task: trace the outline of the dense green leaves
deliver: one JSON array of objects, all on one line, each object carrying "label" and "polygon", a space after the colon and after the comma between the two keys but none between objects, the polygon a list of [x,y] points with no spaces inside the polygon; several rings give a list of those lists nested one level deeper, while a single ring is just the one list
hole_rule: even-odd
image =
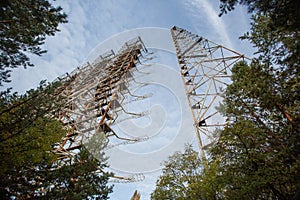
[{"label": "dense green leaves", "polygon": [[[299,102],[293,99],[299,94],[293,92],[293,90],[289,90],[289,99],[278,90],[278,85],[279,81],[276,72],[266,66],[254,60],[249,66],[244,62],[237,63],[232,70],[232,79],[233,83],[226,89],[225,98],[222,107],[223,114],[227,117],[229,123],[222,132],[217,146],[213,147],[211,151],[208,168],[203,171],[200,163],[197,165],[191,165],[199,159],[188,155],[194,154],[176,154],[170,158],[165,166],[168,170],[180,168],[179,169],[186,172],[187,176],[191,178],[190,184],[186,185],[185,191],[190,195],[195,193],[195,196],[190,196],[175,187],[180,184],[172,185],[173,182],[183,182],[178,173],[172,176],[168,175],[168,171],[164,169],[163,174],[158,181],[156,189],[153,194],[153,199],[158,199],[161,197],[166,197],[166,199],[181,199],[189,197],[191,199],[297,199],[300,184],[299,180],[300,168],[299,162],[300,158],[300,136],[297,124],[293,123],[295,119],[299,119]],[[198,172],[196,176],[189,176],[193,170]]]},{"label": "dense green leaves", "polygon": [[[232,84],[227,87],[220,110],[227,119],[228,125],[222,130],[217,145],[211,148],[208,159],[209,163],[206,170],[200,170],[199,179],[192,177],[195,188],[189,185],[186,190],[201,191],[191,199],[285,199],[300,199],[300,88],[300,75],[299,71],[300,51],[299,25],[300,21],[298,11],[300,1],[278,0],[263,1],[245,0],[221,0],[221,14],[231,11],[238,4],[248,5],[248,9],[252,14],[251,30],[241,38],[249,40],[257,49],[258,57],[250,63],[241,62],[236,64],[232,70]],[[167,185],[178,179],[174,176],[168,179],[159,179],[154,195]],[[185,193],[176,193],[174,199],[187,198]],[[185,164],[185,171],[191,170],[189,164]],[[180,157],[187,162],[192,162],[186,157]],[[176,165],[177,160],[171,159],[169,161]],[[167,177],[164,170],[162,177]],[[160,180],[168,180],[164,183]],[[169,164],[165,166],[173,166]]]},{"label": "dense green leaves", "polygon": [[[59,97],[57,88],[60,83],[54,83],[47,85],[43,81],[37,89],[28,91],[24,96],[7,90],[0,93],[0,152],[1,156],[0,169],[0,199],[102,199],[109,199],[108,194],[112,192],[112,186],[108,186],[108,180],[113,174],[104,172],[107,167],[106,160],[103,151],[104,146],[99,139],[94,149],[97,149],[97,159],[90,153],[88,149],[82,148],[76,155],[65,162],[58,161],[58,156],[51,152],[66,134],[67,130],[56,119],[58,112],[64,101]],[[0,6],[0,87],[5,82],[9,82],[11,68],[33,66],[30,62],[28,56],[32,54],[40,56],[47,51],[41,48],[47,36],[53,36],[58,30],[59,23],[67,23],[66,14],[62,13],[62,8],[51,5],[48,0],[1,0]]]},{"label": "dense green leaves", "polygon": [[229,120],[229,124],[222,132],[218,146],[212,150],[212,156],[220,163],[220,170],[217,175],[223,189],[224,198],[233,199],[296,199],[299,194],[300,152],[300,100],[300,82],[299,63],[300,47],[299,28],[298,1],[225,1],[221,2],[221,12],[230,11],[238,3],[247,5],[250,12],[254,12],[252,18],[251,31],[241,38],[247,39],[257,47],[259,56],[249,65],[243,62],[236,64],[232,70],[232,84],[227,88],[223,108],[223,113]]},{"label": "dense green leaves", "polygon": [[247,39],[256,46],[261,56],[259,57],[260,61],[269,64],[276,65],[282,72],[284,77],[290,77],[292,78],[299,77],[300,53],[300,38],[299,34],[300,28],[300,17],[298,9],[300,5],[300,1],[288,0],[267,0],[269,1],[261,0],[221,0],[220,8],[222,14],[235,8],[237,4],[247,5],[249,12],[253,13],[251,25],[251,30],[242,37],[242,39]]},{"label": "dense green leaves", "polygon": [[[203,199],[212,194],[210,194],[202,189],[201,184],[204,178],[203,173],[204,170],[201,162],[197,152],[193,150],[191,146],[186,146],[186,147],[183,153],[177,152],[173,155],[169,157],[168,161],[165,162],[162,174],[157,181],[156,188],[151,195],[151,199],[158,199],[156,200],[165,199],[175,200],[192,199]],[[208,191],[212,189],[211,185],[206,185]]]},{"label": "dense green leaves", "polygon": [[4,82],[9,82],[10,72],[12,71],[8,68],[34,66],[30,63],[28,55],[30,54],[41,55],[47,51],[40,48],[40,46],[44,43],[46,36],[53,36],[55,32],[59,31],[58,26],[61,23],[67,23],[66,14],[63,13],[61,7],[55,7],[46,0],[1,0],[0,5],[0,86]]},{"label": "dense green leaves", "polygon": [[77,200],[86,199],[109,199],[108,195],[112,192],[112,186],[108,186],[108,180],[113,174],[102,171],[102,169],[107,167],[104,161],[100,161],[93,158],[93,157],[86,149],[82,149],[74,158],[72,162],[68,165],[59,166],[54,163],[51,164],[47,163],[43,159],[40,163],[36,163],[34,166],[30,166],[28,162],[23,167],[13,167],[5,174],[1,176],[1,199],[8,199],[14,197],[21,199],[29,198],[34,199],[79,199]]},{"label": "dense green leaves", "polygon": [[184,153],[176,152],[174,155],[170,156],[168,161],[164,163],[163,174],[159,178],[157,182],[157,187],[150,197],[153,199],[183,199],[189,197],[189,188],[191,184],[196,181],[197,177],[202,173],[199,172],[201,164],[200,160],[198,157],[197,152],[193,151],[190,146],[186,148]]},{"label": "dense green leaves", "polygon": [[107,185],[109,177],[113,175],[110,173],[104,172],[103,169],[108,167],[104,160],[99,161],[93,157],[87,149],[83,148],[75,157],[72,164],[63,166],[57,170],[53,170],[47,171],[47,174],[45,174],[45,180],[43,186],[48,192],[42,197],[45,199],[59,199],[63,197],[65,199],[79,199],[77,200],[86,199],[109,199],[108,195],[112,192],[112,186]]},{"label": "dense green leaves", "polygon": [[[299,101],[290,101],[277,90],[279,81],[276,73],[267,66],[254,60],[250,65],[244,62],[237,63],[232,70],[232,84],[227,87],[221,111],[229,122],[222,132],[217,145],[211,149],[208,168],[204,171],[202,164],[199,160],[197,153],[190,149],[181,154],[177,153],[170,157],[164,168],[163,173],[157,182],[157,186],[152,195],[152,199],[276,199],[297,199],[300,183],[300,136],[297,124],[292,122],[299,118]],[[290,90],[289,94],[290,100],[299,95]]]},{"label": "dense green leaves", "polygon": [[[212,154],[220,165],[218,176],[219,181],[224,189],[223,195],[229,199],[293,199],[299,189],[300,155],[299,157],[300,149],[299,145],[300,135],[297,126],[286,116],[299,117],[299,113],[295,115],[290,115],[290,110],[298,109],[300,104],[288,102],[290,104],[285,106],[282,96],[277,92],[276,79],[276,74],[260,63],[254,61],[249,67],[246,63],[238,63],[233,69],[233,73],[232,77],[233,83],[227,87],[224,104],[224,115],[230,119],[230,124],[222,131],[218,146],[212,149]],[[291,95],[296,95],[290,91]]]},{"label": "dense green leaves", "polygon": [[94,149],[97,147],[98,160],[85,148],[81,149],[76,156],[67,163],[56,161],[57,156],[51,152],[56,144],[66,135],[67,131],[55,118],[57,112],[64,101],[55,94],[60,83],[46,85],[42,82],[38,89],[28,91],[25,95],[12,94],[8,91],[2,93],[0,100],[1,105],[0,114],[0,127],[1,131],[0,136],[0,154],[2,155],[0,165],[0,193],[1,199],[6,199],[14,197],[22,199],[27,198],[62,199],[80,199],[93,198],[108,199],[108,194],[112,191],[112,187],[107,185],[107,181],[112,174],[103,171],[107,166],[103,150],[105,143],[98,142]]},{"label": "dense green leaves", "polygon": [[53,119],[53,115],[60,105],[60,99],[53,95],[55,89],[58,84],[53,84],[47,86],[42,82],[38,89],[29,91],[24,95],[11,94],[7,92],[3,92],[0,101],[1,105],[0,112],[0,128],[1,132],[0,137],[0,150],[2,157],[3,155],[0,165],[0,174],[4,174],[12,166],[18,167],[29,161],[32,163],[38,163],[50,154],[45,153],[52,150],[51,146],[60,140],[66,133],[66,131],[57,120]]},{"label": "dense green leaves", "polygon": [[23,95],[18,95],[17,93],[11,94],[9,90],[1,93],[0,104],[1,102],[0,117],[0,127],[1,131],[0,136],[0,152],[2,156],[0,164],[1,190],[1,196],[5,197],[11,192],[13,185],[18,183],[20,187],[25,187],[27,182],[32,181],[33,177],[26,172],[38,168],[39,165],[49,165],[54,158],[54,154],[48,153],[53,149],[52,145],[59,141],[66,133],[66,131],[58,121],[53,119],[53,115],[60,105],[60,99],[53,95],[53,93],[58,84],[53,84],[46,86],[44,82],[35,90],[31,90]]}]

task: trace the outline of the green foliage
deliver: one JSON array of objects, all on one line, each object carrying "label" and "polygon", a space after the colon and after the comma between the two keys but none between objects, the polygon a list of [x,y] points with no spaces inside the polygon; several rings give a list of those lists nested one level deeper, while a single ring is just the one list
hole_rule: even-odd
[{"label": "green foliage", "polygon": [[259,56],[249,65],[243,62],[236,64],[232,70],[232,84],[227,88],[222,108],[223,115],[228,118],[229,123],[222,132],[218,145],[212,149],[212,155],[220,170],[216,173],[219,192],[224,199],[298,199],[300,186],[300,155],[300,88],[299,57],[300,53],[299,22],[299,17],[297,9],[299,1],[278,0],[274,1],[241,1],[221,0],[221,14],[231,10],[238,4],[247,5],[249,12],[253,12],[250,32],[245,34],[242,38],[247,39],[257,47]]},{"label": "green foliage", "polygon": [[294,30],[300,27],[299,25],[299,21],[298,8],[300,4],[299,1],[289,0],[220,0],[220,12],[221,10],[220,16],[229,12],[233,10],[238,4],[247,6],[248,12],[260,15],[268,15],[274,23],[275,27],[282,27],[286,30]]},{"label": "green foliage", "polygon": [[63,165],[56,160],[57,156],[51,152],[56,144],[66,135],[67,131],[55,118],[62,103],[63,99],[57,97],[56,93],[59,83],[54,83],[50,85],[46,85],[43,81],[38,89],[28,91],[25,95],[12,94],[8,91],[2,92],[0,100],[1,105],[0,116],[0,127],[1,131],[0,136],[0,152],[2,156],[0,164],[0,193],[1,199],[17,198],[20,199],[31,198],[54,199],[79,199],[94,198],[107,199],[109,194],[112,190],[112,186],[107,186],[108,179],[112,174],[103,172],[103,168],[107,168],[106,160],[102,151],[104,146],[98,146],[98,155],[102,156],[100,161],[96,159],[84,147],[70,162]]},{"label": "green foliage", "polygon": [[[267,199],[300,199],[300,86],[300,75],[299,71],[300,51],[299,25],[300,21],[298,11],[300,1],[278,0],[263,1],[245,0],[221,0],[221,15],[234,9],[237,4],[247,5],[249,12],[253,12],[250,32],[245,34],[242,38],[247,39],[257,47],[259,56],[249,64],[242,62],[236,64],[232,70],[232,84],[227,87],[220,110],[227,119],[228,124],[221,132],[217,146],[211,148],[207,170],[201,170],[199,176],[190,178],[194,185],[187,184],[184,191],[194,190],[197,195],[190,197],[180,188],[175,185],[169,184],[181,179],[179,175],[169,176],[165,169],[152,196],[155,199]],[[170,159],[171,164],[165,165],[177,169],[178,160]],[[194,162],[182,157],[189,163]],[[184,165],[190,170],[189,164]],[[199,165],[197,169],[202,169]]]},{"label": "green foliage", "polygon": [[[103,145],[98,147],[97,155],[101,156],[101,160],[96,159],[84,147],[67,164],[56,161],[58,157],[51,152],[66,134],[67,130],[54,118],[64,101],[57,95],[59,83],[54,83],[47,86],[43,81],[38,89],[28,91],[25,95],[13,94],[8,90],[0,93],[0,152],[2,156],[0,164],[0,193],[1,199],[77,199],[108,199],[108,194],[112,192],[112,186],[107,186],[108,178],[113,175],[102,170],[107,167],[103,151]],[[9,82],[11,68],[33,66],[30,62],[28,56],[32,54],[40,56],[47,51],[41,48],[47,36],[54,36],[60,23],[67,23],[66,14],[62,13],[62,8],[53,6],[46,0],[1,0],[0,5],[0,86],[5,82]]]},{"label": "green foliage", "polygon": [[[203,168],[203,164],[201,161],[197,152],[193,150],[191,146],[186,146],[186,147],[183,153],[177,152],[173,155],[169,157],[168,161],[165,162],[162,174],[157,181],[156,188],[151,195],[151,199],[174,199],[178,200],[189,199],[213,199],[215,196],[215,192],[214,185],[212,182],[209,184],[203,185],[203,181],[207,179],[205,176],[205,172]],[[210,180],[214,179],[214,177],[210,176]]]},{"label": "green foliage", "polygon": [[14,197],[21,199],[29,198],[34,199],[102,199],[109,199],[108,195],[112,192],[112,186],[108,186],[108,180],[113,174],[105,172],[101,169],[108,167],[105,162],[96,160],[84,147],[74,158],[71,162],[72,163],[61,166],[54,163],[46,163],[45,160],[35,164],[34,166],[25,165],[17,168],[13,167],[9,172],[1,176],[1,187],[6,187],[1,189],[1,199],[8,199]]},{"label": "green foliage", "polygon": [[[60,103],[60,99],[53,95],[54,91],[58,84],[54,84],[46,86],[44,82],[42,82],[38,89],[28,91],[25,95],[11,94],[7,91],[2,93],[0,100],[1,105],[0,114],[0,131],[1,129],[0,138],[0,150],[2,157],[0,165],[0,174],[6,173],[6,170],[11,169],[11,166],[22,166],[29,161],[32,163],[38,163],[50,155],[45,152],[52,150],[52,145],[59,141],[66,133],[66,132],[58,121],[53,118],[53,114],[59,107]],[[49,158],[50,161],[53,158]]]},{"label": "green foliage", "polygon": [[103,169],[108,167],[104,160],[100,161],[94,158],[92,154],[83,147],[80,152],[76,155],[74,159],[70,165],[62,166],[60,169],[48,171],[45,175],[45,181],[43,187],[49,191],[42,197],[45,199],[58,199],[62,197],[65,199],[79,199],[77,200],[92,198],[104,200],[109,198],[108,196],[112,191],[112,186],[107,186],[108,179],[114,175],[111,173],[104,172]]},{"label": "green foliage", "polygon": [[61,23],[67,23],[66,14],[63,13],[61,7],[54,7],[46,0],[1,0],[0,5],[0,53],[1,51],[0,60],[0,85],[4,82],[9,82],[10,72],[12,71],[8,68],[15,68],[21,66],[25,67],[29,66],[33,66],[29,60],[28,54],[42,55],[47,50],[42,50],[40,46],[44,43],[46,36],[53,36],[55,32],[59,31],[58,26]]},{"label": "green foliage", "polygon": [[53,93],[58,84],[54,84],[46,86],[45,82],[41,82],[40,86],[35,90],[31,90],[23,95],[18,95],[17,93],[11,94],[9,90],[2,92],[0,100],[1,107],[0,112],[0,151],[2,158],[0,163],[1,191],[1,196],[5,197],[8,193],[4,186],[5,186],[11,189],[12,183],[19,183],[20,187],[25,185],[26,180],[31,178],[27,172],[41,163],[45,165],[50,164],[52,159],[54,159],[53,154],[49,153],[53,148],[52,145],[59,141],[66,133],[66,131],[58,121],[53,118],[53,114],[60,104],[60,99],[54,96]]},{"label": "green foliage", "polygon": [[[250,66],[242,62],[234,66],[232,78],[233,83],[227,88],[224,103],[224,114],[230,121],[229,125],[223,130],[217,147],[213,148],[212,153],[215,159],[219,161],[220,166],[218,174],[218,180],[223,190],[223,195],[228,199],[291,199],[296,195],[300,185],[299,178],[300,167],[299,163],[300,157],[300,148],[299,144],[300,136],[297,124],[293,123],[294,119],[299,118],[299,112],[291,112],[299,109],[299,103],[286,101],[284,97],[277,91],[277,76],[267,67],[255,61]],[[291,96],[299,96],[290,91]]]},{"label": "green foliage", "polygon": [[[260,61],[263,61],[269,63],[282,65],[283,69],[287,65],[297,71],[299,76],[299,69],[300,43],[300,38],[299,34],[300,24],[300,17],[298,11],[300,5],[300,1],[286,0],[267,0],[269,1],[261,0],[220,0],[221,4],[220,5],[221,15],[234,9],[237,4],[248,5],[248,11],[252,13],[251,31],[241,38],[243,39],[247,39],[254,44],[254,46],[258,48],[258,53],[261,53]],[[291,73],[294,70],[290,70]]]},{"label": "green foliage", "polygon": [[105,162],[106,160],[105,153],[104,155],[103,149],[107,146],[109,141],[108,140],[104,132],[98,132],[94,134],[93,135],[89,140],[84,143],[85,148],[92,154],[94,158],[100,161],[101,161]]}]

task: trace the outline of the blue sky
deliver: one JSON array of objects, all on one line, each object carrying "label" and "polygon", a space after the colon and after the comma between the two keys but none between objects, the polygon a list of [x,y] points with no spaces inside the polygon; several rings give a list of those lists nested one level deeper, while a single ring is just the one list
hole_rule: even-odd
[{"label": "blue sky", "polygon": [[249,16],[244,8],[239,8],[221,18],[218,17],[218,1],[198,0],[157,0],[149,1],[131,0],[127,1],[115,0],[98,0],[74,1],[63,0],[54,2],[63,7],[64,11],[68,14],[69,23],[60,26],[61,32],[57,33],[55,37],[48,38],[44,47],[48,50],[47,54],[40,57],[32,56],[32,60],[36,67],[25,70],[21,69],[14,70],[12,77],[13,81],[5,87],[13,87],[15,90],[23,92],[30,88],[35,87],[42,78],[51,81],[61,74],[71,70],[82,64],[90,51],[101,42],[115,34],[135,28],[154,27],[170,28],[175,25],[186,29],[210,40],[251,56],[252,52],[251,46],[245,41],[241,41],[237,38],[249,29]]},{"label": "blue sky", "polygon": [[[239,7],[233,12],[226,15],[220,18],[218,16],[219,11],[218,8],[219,2],[216,0],[154,0],[150,1],[142,0],[128,0],[124,1],[120,0],[88,0],[82,1],[76,0],[72,1],[66,0],[54,1],[54,3],[60,5],[68,15],[69,23],[60,25],[61,32],[57,33],[55,37],[48,38],[44,46],[49,52],[41,57],[32,56],[31,59],[35,67],[27,69],[17,69],[13,71],[12,78],[12,83],[5,85],[5,87],[12,87],[16,91],[23,92],[31,88],[35,88],[41,80],[53,81],[58,76],[70,71],[83,64],[95,47],[114,35],[133,29],[139,28],[156,27],[170,29],[175,25],[184,28],[201,36],[251,57],[254,50],[248,42],[239,40],[238,37],[249,30],[249,17],[245,8]],[[151,192],[155,186],[155,180],[159,172],[146,176],[147,180],[141,182],[126,184],[116,184],[111,199],[129,199],[135,189],[141,191],[142,195],[142,199],[148,199]]]}]

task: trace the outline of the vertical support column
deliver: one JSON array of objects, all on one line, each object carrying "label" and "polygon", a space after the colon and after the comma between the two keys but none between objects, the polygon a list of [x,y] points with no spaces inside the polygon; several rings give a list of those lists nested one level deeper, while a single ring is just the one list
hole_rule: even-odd
[{"label": "vertical support column", "polygon": [[225,126],[225,120],[216,109],[222,99],[221,95],[231,81],[230,79],[232,66],[239,61],[244,60],[244,56],[234,51],[210,41],[179,27],[174,26],[171,30],[172,37],[176,51],[180,72],[186,93],[188,104],[191,111],[195,133],[198,144],[200,157],[204,162],[206,159],[206,148],[215,143],[218,139],[218,130]]},{"label": "vertical support column", "polygon": [[[189,97],[189,95],[192,95],[187,87],[187,82],[185,77],[189,75],[188,71],[183,71],[186,70],[187,70],[186,64],[183,59],[182,61],[181,59],[181,55],[182,55],[180,47],[178,43],[178,39],[182,33],[184,31],[181,31],[177,32],[176,29],[174,30],[175,26],[171,29],[171,33],[172,37],[175,47],[179,65],[181,70],[180,69],[180,74],[183,82],[187,97],[187,99],[190,109],[194,123],[193,124],[195,132],[199,150],[199,153],[202,160],[205,159],[205,153],[203,149],[203,145],[199,130],[196,121],[196,117],[192,107],[193,107],[192,103]],[[192,46],[193,46],[196,44],[194,43]]]}]

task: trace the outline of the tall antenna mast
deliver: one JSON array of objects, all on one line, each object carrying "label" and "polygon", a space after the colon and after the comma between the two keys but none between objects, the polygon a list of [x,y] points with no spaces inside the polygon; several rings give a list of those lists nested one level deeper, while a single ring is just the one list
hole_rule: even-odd
[{"label": "tall antenna mast", "polygon": [[223,94],[224,90],[230,82],[231,69],[235,63],[244,60],[245,56],[234,51],[210,41],[202,37],[192,33],[184,29],[175,26],[170,30],[175,47],[181,74],[188,102],[190,108],[194,123],[193,123],[198,144],[200,156],[204,161],[206,158],[205,149],[216,141],[218,137],[218,129],[221,129],[225,124],[224,119],[217,110],[216,107],[222,99],[221,95]]},{"label": "tall antenna mast", "polygon": [[[139,57],[148,52],[141,38],[138,37],[124,43],[124,44],[117,53],[111,50],[101,55],[92,63],[88,63],[76,69],[71,73],[67,73],[57,79],[61,84],[57,91],[65,100],[64,104],[59,113],[58,120],[71,131],[67,134],[63,139],[54,152],[60,156],[58,162],[68,162],[90,139],[95,140],[97,134],[103,134],[102,140],[106,140],[107,144],[110,139],[118,140],[123,144],[133,143],[145,140],[145,138],[139,137],[128,137],[116,132],[112,127],[118,122],[120,115],[127,115],[133,118],[142,117],[146,113],[134,113],[124,109],[123,105],[127,99],[123,96],[130,94],[133,100],[138,100],[146,98],[148,96],[137,96],[130,93],[130,83],[134,78],[134,74],[138,71],[137,68],[139,64]],[[128,181],[136,181],[133,175],[129,178],[116,176],[119,180]],[[138,173],[138,181],[142,178]]]}]

